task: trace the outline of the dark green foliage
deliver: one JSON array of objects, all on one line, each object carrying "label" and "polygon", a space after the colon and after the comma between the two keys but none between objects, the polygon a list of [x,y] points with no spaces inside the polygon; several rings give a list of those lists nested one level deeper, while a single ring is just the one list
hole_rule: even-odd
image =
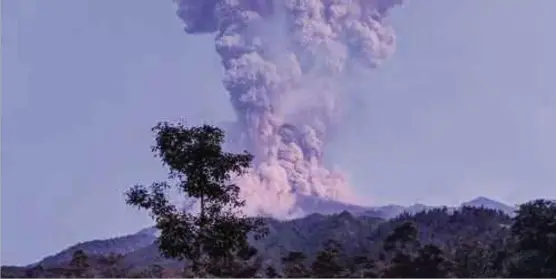
[{"label": "dark green foliage", "polygon": [[[273,236],[263,239],[259,237],[266,233],[261,219],[247,218],[240,212],[244,202],[239,197],[239,188],[228,183],[232,176],[241,175],[252,159],[250,155],[225,153],[221,148],[224,136],[220,129],[210,126],[187,128],[180,124],[162,123],[155,127],[156,143],[153,150],[169,169],[169,181],[153,183],[150,187],[136,186],[126,193],[128,203],[149,211],[161,233],[156,242],[158,248],[149,245],[149,234],[120,238],[109,241],[127,244],[117,252],[126,254],[107,254],[111,246],[104,241],[94,241],[88,244],[79,244],[30,267],[2,266],[2,278],[28,277],[54,278],[65,277],[135,277],[142,278],[211,276],[231,278],[266,277],[273,278],[282,276],[291,278],[312,277],[326,278],[343,277],[396,277],[431,278],[454,277],[485,278],[502,277],[556,277],[556,205],[555,201],[537,200],[521,205],[515,217],[511,218],[500,211],[481,208],[466,207],[450,212],[445,208],[432,209],[413,214],[403,214],[391,220],[353,215],[347,212],[330,216],[315,214],[302,219],[284,222],[267,219],[273,230]],[[200,212],[196,214],[179,209],[169,202],[167,191],[171,188],[179,189],[185,197],[199,202]],[[137,266],[133,266],[137,259],[136,249],[146,252],[137,254],[147,258]],[[248,242],[248,233],[254,233],[255,239]],[[161,258],[159,252],[168,259]]]},{"label": "dark green foliage", "polygon": [[408,221],[393,230],[395,231],[384,240],[384,248],[386,253],[392,254],[390,262],[385,269],[383,273],[384,277],[399,278],[413,277],[418,278],[438,278],[447,277],[451,274],[452,264],[445,254],[440,248],[433,244],[426,244],[423,247],[418,239],[418,232],[414,225]]},{"label": "dark green foliage", "polygon": [[290,252],[284,257],[282,259],[284,277],[289,278],[298,278],[309,277],[311,273],[309,269],[306,264],[307,262],[307,256],[303,252],[297,251]]},{"label": "dark green foliage", "polygon": [[378,277],[376,264],[374,260],[366,256],[355,256],[348,259],[347,269],[348,267],[350,277],[359,278],[374,278]]},{"label": "dark green foliage", "polygon": [[522,204],[519,208],[510,232],[514,242],[515,254],[510,265],[509,272],[509,277],[523,277],[552,278],[556,278],[556,202],[541,199]]},{"label": "dark green foliage", "polygon": [[452,268],[452,264],[445,254],[441,249],[436,246],[431,244],[428,244],[419,249],[417,257],[413,261],[415,272],[412,277],[421,278],[440,278],[449,277],[451,273]]},{"label": "dark green foliage", "polygon": [[454,270],[456,277],[466,277],[470,278],[489,277],[485,275],[490,274],[491,265],[490,258],[491,252],[488,247],[479,241],[467,241],[460,244],[457,248],[454,254],[455,265]]},{"label": "dark green foliage", "polygon": [[316,259],[312,264],[311,271],[312,277],[323,278],[328,278],[345,277],[346,273],[345,264],[341,262],[342,257],[341,252],[342,247],[337,241],[333,240],[328,240],[324,245],[324,249],[317,254]]},{"label": "dark green foliage", "polygon": [[[163,256],[180,260],[188,260],[193,274],[206,277],[209,262],[226,261],[240,251],[248,248],[247,233],[255,231],[257,236],[265,233],[260,219],[246,218],[240,212],[245,202],[239,198],[239,188],[229,182],[233,175],[241,175],[250,164],[252,156],[246,153],[242,154],[225,153],[222,149],[224,135],[221,129],[208,125],[189,128],[180,123],[172,124],[164,122],[153,128],[155,135],[155,144],[152,149],[169,170],[169,182],[155,182],[149,187],[139,185],[135,186],[126,193],[128,204],[148,210],[156,222],[156,227],[162,232],[157,242]],[[199,203],[200,212],[195,214],[179,209],[169,201],[166,191],[173,187],[181,191],[186,199],[193,199]]]},{"label": "dark green foliage", "polygon": [[211,275],[216,277],[239,278],[250,278],[255,276],[262,267],[262,259],[256,256],[258,251],[252,247],[245,247],[244,249],[240,250],[234,255],[228,257],[215,259],[208,265],[210,266],[208,270]]},{"label": "dark green foliage", "polygon": [[383,246],[385,251],[391,251],[397,249],[404,251],[417,247],[419,244],[418,236],[418,232],[414,225],[410,222],[406,222],[401,225],[395,228],[391,235],[390,235],[384,240],[384,244]]},{"label": "dark green foliage", "polygon": [[132,273],[130,277],[135,278],[160,278],[165,277],[164,271],[164,267],[161,266],[157,264],[152,264],[154,265],[151,265],[147,268],[139,272]]},{"label": "dark green foliage", "polygon": [[75,251],[71,260],[69,264],[69,268],[66,274],[70,277],[78,277],[76,278],[85,277],[89,277],[92,275],[88,272],[90,267],[89,263],[89,259],[87,255],[84,251],[80,250],[76,250],[78,251]]},{"label": "dark green foliage", "polygon": [[416,272],[412,257],[408,254],[404,253],[397,253],[391,260],[384,271],[382,277],[391,278],[400,278],[415,277],[413,276]]},{"label": "dark green foliage", "polygon": [[[205,271],[212,276],[227,277],[360,277],[451,277],[482,278],[505,277],[553,277],[554,267],[554,202],[544,201],[534,201],[521,206],[514,219],[494,210],[475,208],[463,208],[451,213],[443,209],[430,210],[412,215],[407,214],[388,221],[358,217],[345,213],[330,216],[314,215],[298,220],[282,222],[270,221],[274,234],[255,243],[259,251],[248,246],[244,249],[236,249],[225,257],[211,258]],[[85,274],[95,277],[137,277],[145,278],[194,276],[191,269],[187,270],[189,274],[183,274],[183,268],[166,261],[131,267],[125,264],[127,256],[110,255],[103,257],[92,254],[84,255],[74,249],[75,256],[72,264],[69,259],[59,266],[38,265],[28,268],[2,267],[2,277],[75,277],[84,275],[74,270],[86,267]],[[280,258],[269,251],[273,246],[280,248],[284,256],[280,265]]]},{"label": "dark green foliage", "polygon": [[124,259],[124,255],[112,253],[105,257],[100,257],[97,261],[98,265],[102,267],[100,273],[101,276],[107,278],[123,278],[127,277],[126,274],[127,271],[119,266],[120,262]]},{"label": "dark green foliage", "polygon": [[276,278],[280,277],[280,275],[273,266],[267,266],[264,273],[267,278]]},{"label": "dark green foliage", "polygon": [[387,277],[397,278],[412,277],[416,272],[414,267],[413,258],[411,254],[419,245],[418,232],[414,225],[410,222],[405,222],[394,229],[392,233],[384,240],[383,245],[384,252],[382,256],[382,260],[390,263],[384,271],[384,276]]},{"label": "dark green foliage", "polygon": [[38,265],[29,269],[25,271],[25,276],[23,277],[30,278],[39,278],[44,276],[42,275],[45,271],[42,265]]},{"label": "dark green foliage", "polygon": [[20,278],[25,277],[30,278],[33,276],[27,276],[30,272],[28,273],[29,268],[14,266],[2,266],[1,269],[1,278]]}]

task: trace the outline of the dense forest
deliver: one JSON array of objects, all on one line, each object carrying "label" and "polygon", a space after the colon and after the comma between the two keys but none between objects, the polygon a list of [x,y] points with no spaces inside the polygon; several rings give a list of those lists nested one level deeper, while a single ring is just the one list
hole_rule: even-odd
[{"label": "dense forest", "polygon": [[[252,157],[249,153],[237,154],[222,151],[223,131],[209,125],[187,128],[180,124],[162,123],[155,127],[156,143],[153,150],[170,170],[168,182],[156,182],[149,186],[135,185],[126,194],[126,201],[129,205],[146,210],[150,213],[160,234],[144,255],[138,259],[136,251],[89,253],[81,249],[73,251],[70,260],[53,264],[41,263],[26,267],[2,267],[2,277],[130,277],[141,278],[164,277],[285,277],[289,278],[312,277],[322,278],[351,277],[429,278],[452,277],[520,277],[556,278],[556,201],[539,199],[520,205],[512,217],[500,211],[485,208],[465,207],[454,210],[443,208],[430,209],[414,214],[404,214],[389,220],[345,212],[333,215],[314,214],[297,220],[282,221],[244,216],[240,210],[246,203],[239,198],[239,187],[227,183],[233,173],[240,174],[251,163]],[[176,187],[187,197],[199,201],[200,212],[185,212],[171,204],[165,190]]]}]

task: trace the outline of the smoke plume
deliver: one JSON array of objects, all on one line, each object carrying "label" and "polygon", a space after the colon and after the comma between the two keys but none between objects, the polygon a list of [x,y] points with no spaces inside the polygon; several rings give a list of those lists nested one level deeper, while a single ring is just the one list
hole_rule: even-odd
[{"label": "smoke plume", "polygon": [[349,203],[354,202],[354,196],[351,192],[345,177],[339,172],[329,170],[323,166],[323,152],[326,141],[338,119],[345,93],[339,81],[350,72],[374,68],[394,51],[395,45],[394,33],[383,21],[389,9],[399,4],[403,0],[175,0],[178,6],[178,14],[185,24],[185,31],[189,34],[214,33],[216,50],[221,57],[224,70],[223,83],[228,92],[243,135],[241,144],[255,155],[255,166],[248,174],[239,178],[237,182],[247,197],[250,206],[277,216],[293,215],[298,196],[312,196]]}]

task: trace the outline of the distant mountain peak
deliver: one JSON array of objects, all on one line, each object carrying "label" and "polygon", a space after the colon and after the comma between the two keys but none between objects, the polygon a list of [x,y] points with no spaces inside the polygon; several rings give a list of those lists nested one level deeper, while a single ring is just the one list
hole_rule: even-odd
[{"label": "distant mountain peak", "polygon": [[464,203],[460,206],[478,207],[482,207],[492,209],[500,210],[507,214],[513,214],[515,210],[515,208],[506,204],[487,198],[483,196],[480,196],[470,201]]},{"label": "distant mountain peak", "polygon": [[496,201],[483,196],[480,196],[475,198],[472,200],[468,202],[473,203],[484,203],[482,202],[491,203],[500,203]]},{"label": "distant mountain peak", "polygon": [[473,199],[469,201],[464,203],[466,205],[480,205],[478,206],[487,205],[503,205],[502,203],[485,197],[484,196],[480,196],[478,197]]}]

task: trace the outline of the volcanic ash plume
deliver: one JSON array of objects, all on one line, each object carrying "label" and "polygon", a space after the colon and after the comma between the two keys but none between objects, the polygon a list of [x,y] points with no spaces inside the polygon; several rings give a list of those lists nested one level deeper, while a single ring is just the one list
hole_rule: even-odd
[{"label": "volcanic ash plume", "polygon": [[243,144],[255,157],[255,167],[238,181],[251,206],[274,215],[291,215],[298,196],[313,196],[345,202],[354,202],[346,180],[341,174],[327,169],[323,166],[323,150],[326,139],[338,118],[343,94],[339,81],[349,72],[377,66],[381,61],[392,53],[395,47],[395,38],[392,30],[382,22],[387,11],[397,4],[401,4],[401,0],[177,0],[178,14],[185,24],[185,31],[190,34],[216,33],[215,44],[225,70],[223,82],[236,112],[243,135]]}]

